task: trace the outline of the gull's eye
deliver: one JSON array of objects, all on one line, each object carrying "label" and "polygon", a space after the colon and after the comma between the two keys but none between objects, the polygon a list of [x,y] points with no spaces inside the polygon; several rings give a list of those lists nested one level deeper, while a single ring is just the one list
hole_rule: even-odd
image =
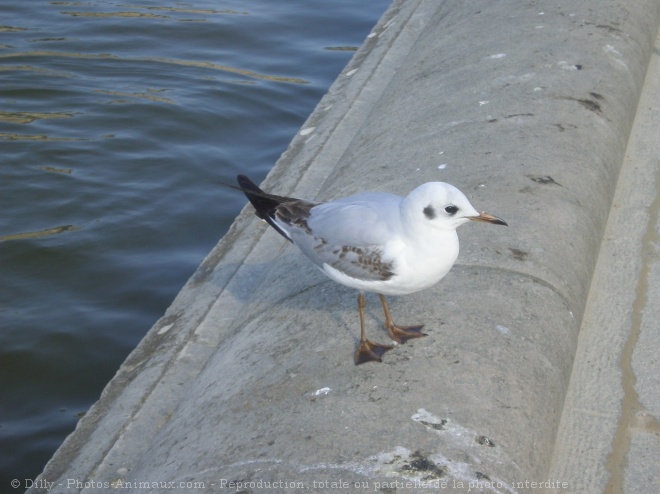
[{"label": "gull's eye", "polygon": [[458,207],[453,205],[452,205],[445,207],[445,211],[450,215],[454,215],[458,211]]}]

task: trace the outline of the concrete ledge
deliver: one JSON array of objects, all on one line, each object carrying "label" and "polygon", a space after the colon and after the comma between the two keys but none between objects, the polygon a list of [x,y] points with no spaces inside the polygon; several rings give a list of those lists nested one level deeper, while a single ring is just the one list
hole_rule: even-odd
[{"label": "concrete ledge", "polygon": [[646,79],[604,235],[580,332],[576,357],[556,444],[550,476],[567,480],[572,488],[560,492],[589,493],[611,492],[650,493],[660,492],[660,462],[654,460],[660,457],[660,362],[657,358],[660,344],[659,306],[660,294],[660,178],[660,141],[656,138],[660,122],[660,36],[658,36]]},{"label": "concrete ledge", "polygon": [[[397,321],[425,322],[430,336],[390,351],[384,364],[354,367],[351,358],[358,332],[354,293],[325,279],[288,244],[244,211],[167,311],[119,370],[98,401],[48,464],[40,479],[55,483],[55,492],[91,492],[98,483],[119,486],[126,482],[202,482],[211,492],[231,488],[230,481],[242,481],[246,491],[337,491],[328,482],[342,482],[384,492],[409,492],[427,482],[447,482],[446,490],[467,491],[468,482],[478,483],[482,492],[524,492],[533,481],[546,483],[592,275],[660,17],[659,3],[651,0],[581,2],[563,7],[508,0],[497,2],[412,0],[395,1],[266,179],[265,190],[322,200],[367,189],[405,194],[423,181],[450,181],[466,193],[475,206],[507,219],[509,230],[473,225],[460,228],[461,250],[458,263],[442,283],[426,291],[392,301]],[[376,339],[381,316],[376,307],[369,311],[369,333]]]}]

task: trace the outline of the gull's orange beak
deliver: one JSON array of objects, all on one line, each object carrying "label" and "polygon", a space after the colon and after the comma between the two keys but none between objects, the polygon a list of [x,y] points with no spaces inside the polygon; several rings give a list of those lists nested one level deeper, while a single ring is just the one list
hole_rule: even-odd
[{"label": "gull's orange beak", "polygon": [[476,216],[472,216],[468,218],[473,221],[486,222],[494,224],[508,226],[508,224],[503,220],[499,218],[483,212]]}]

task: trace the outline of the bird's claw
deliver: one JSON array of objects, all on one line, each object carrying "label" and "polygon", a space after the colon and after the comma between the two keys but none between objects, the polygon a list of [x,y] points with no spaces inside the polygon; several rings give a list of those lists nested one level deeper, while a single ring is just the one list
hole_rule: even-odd
[{"label": "bird's claw", "polygon": [[382,362],[381,358],[383,354],[395,347],[392,345],[388,345],[377,343],[367,340],[362,340],[359,345],[355,355],[355,365],[359,365],[371,361]]},{"label": "bird's claw", "polygon": [[393,324],[391,325],[386,325],[386,329],[387,329],[392,340],[400,344],[402,344],[406,342],[410,339],[422,337],[427,336],[427,334],[421,332],[423,325],[415,326],[397,326]]}]

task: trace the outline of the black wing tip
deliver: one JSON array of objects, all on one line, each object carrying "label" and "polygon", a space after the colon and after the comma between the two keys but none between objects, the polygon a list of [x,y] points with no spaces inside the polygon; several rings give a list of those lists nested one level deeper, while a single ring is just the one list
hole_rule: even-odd
[{"label": "black wing tip", "polygon": [[288,199],[266,193],[262,190],[247,176],[240,174],[237,177],[238,187],[245,195],[254,208],[256,216],[265,221],[281,235],[288,240],[293,242],[287,232],[280,227],[274,220],[275,212],[280,204]]},{"label": "black wing tip", "polygon": [[244,175],[240,174],[238,175],[237,176],[237,181],[240,187],[244,190],[255,190],[261,192],[262,192],[260,188],[248,177]]}]

